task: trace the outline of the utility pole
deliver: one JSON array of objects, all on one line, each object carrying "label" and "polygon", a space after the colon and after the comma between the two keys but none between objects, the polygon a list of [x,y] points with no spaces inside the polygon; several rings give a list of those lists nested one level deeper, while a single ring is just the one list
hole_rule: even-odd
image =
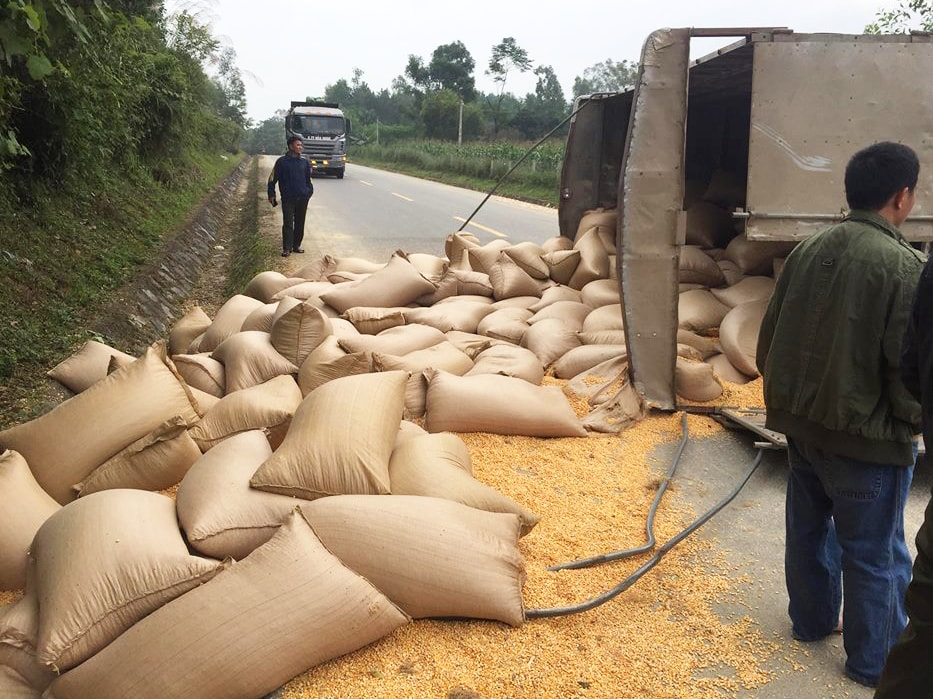
[{"label": "utility pole", "polygon": [[379,120],[377,116],[376,123],[376,136],[375,140],[377,146],[379,143]]},{"label": "utility pole", "polygon": [[464,103],[461,97],[459,105],[458,131],[458,147],[462,146],[463,116],[463,109]]}]

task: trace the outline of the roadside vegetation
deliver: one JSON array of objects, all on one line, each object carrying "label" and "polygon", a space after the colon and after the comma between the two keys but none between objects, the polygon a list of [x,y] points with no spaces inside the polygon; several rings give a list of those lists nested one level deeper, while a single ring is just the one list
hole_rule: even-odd
[{"label": "roadside vegetation", "polygon": [[457,144],[438,141],[405,140],[386,145],[368,144],[356,147],[351,154],[350,162],[373,166],[482,191],[490,191],[510,169],[521,161],[496,190],[496,194],[552,206],[557,206],[560,171],[564,147],[562,141],[545,143],[527,155],[527,150],[534,144],[500,142],[488,144],[479,143]]},{"label": "roadside vegetation", "polygon": [[149,261],[205,197],[244,157],[239,145],[246,128],[245,94],[231,50],[223,50],[207,29],[188,14],[166,15],[160,3],[96,1],[77,5],[56,0],[16,0],[0,8],[0,61],[0,258],[0,424],[33,408],[23,405],[23,388],[87,337],[86,322],[139,267]]}]

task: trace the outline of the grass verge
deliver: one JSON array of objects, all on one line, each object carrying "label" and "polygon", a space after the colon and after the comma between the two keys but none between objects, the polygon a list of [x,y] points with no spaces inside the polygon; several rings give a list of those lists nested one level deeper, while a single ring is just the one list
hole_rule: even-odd
[{"label": "grass verge", "polygon": [[27,396],[35,379],[82,341],[90,339],[85,328],[92,314],[106,303],[110,295],[132,276],[189,217],[196,204],[239,164],[242,157],[218,154],[196,157],[190,170],[178,174],[170,184],[158,181],[140,169],[105,175],[105,182],[72,181],[56,190],[47,185],[35,185],[25,193],[16,194],[11,190],[0,191],[0,418],[0,424],[8,424],[38,411]]}]

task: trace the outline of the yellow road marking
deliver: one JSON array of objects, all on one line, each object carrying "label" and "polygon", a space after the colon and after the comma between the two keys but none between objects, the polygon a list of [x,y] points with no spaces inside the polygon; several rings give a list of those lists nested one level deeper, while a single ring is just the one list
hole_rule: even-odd
[{"label": "yellow road marking", "polygon": [[393,192],[392,191],[392,195],[402,199],[410,202],[415,200],[400,194]]},{"label": "yellow road marking", "polygon": [[[500,232],[496,230],[471,221],[469,225],[477,228],[484,231],[496,236],[504,238],[509,236],[507,234]],[[465,218],[454,216],[453,219],[464,223],[466,220]]]}]

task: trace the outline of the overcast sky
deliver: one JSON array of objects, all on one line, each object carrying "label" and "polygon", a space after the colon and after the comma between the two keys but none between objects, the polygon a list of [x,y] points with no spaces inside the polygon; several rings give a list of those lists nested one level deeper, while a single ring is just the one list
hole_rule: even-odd
[{"label": "overcast sky", "polygon": [[[168,0],[169,9],[187,6],[198,10],[222,44],[234,48],[246,88],[249,117],[258,121],[272,116],[277,109],[287,108],[290,101],[323,95],[325,86],[343,78],[350,80],[354,67],[363,70],[363,78],[374,91],[391,87],[392,79],[403,73],[409,54],[421,55],[428,63],[436,46],[461,40],[476,62],[475,74],[478,90],[495,91],[496,85],[485,74],[492,47],[511,35],[536,65],[551,65],[569,99],[574,79],[590,66],[607,59],[637,61],[645,38],[651,31],[664,27],[788,27],[799,32],[860,33],[880,9],[897,6],[897,0],[781,0],[777,2],[706,0],[664,0],[610,3],[605,0],[484,0],[420,3],[406,1],[330,0],[319,2],[272,0]],[[505,89],[520,97],[534,90],[533,74],[509,76]],[[692,55],[701,56],[733,39],[693,41]]]}]

